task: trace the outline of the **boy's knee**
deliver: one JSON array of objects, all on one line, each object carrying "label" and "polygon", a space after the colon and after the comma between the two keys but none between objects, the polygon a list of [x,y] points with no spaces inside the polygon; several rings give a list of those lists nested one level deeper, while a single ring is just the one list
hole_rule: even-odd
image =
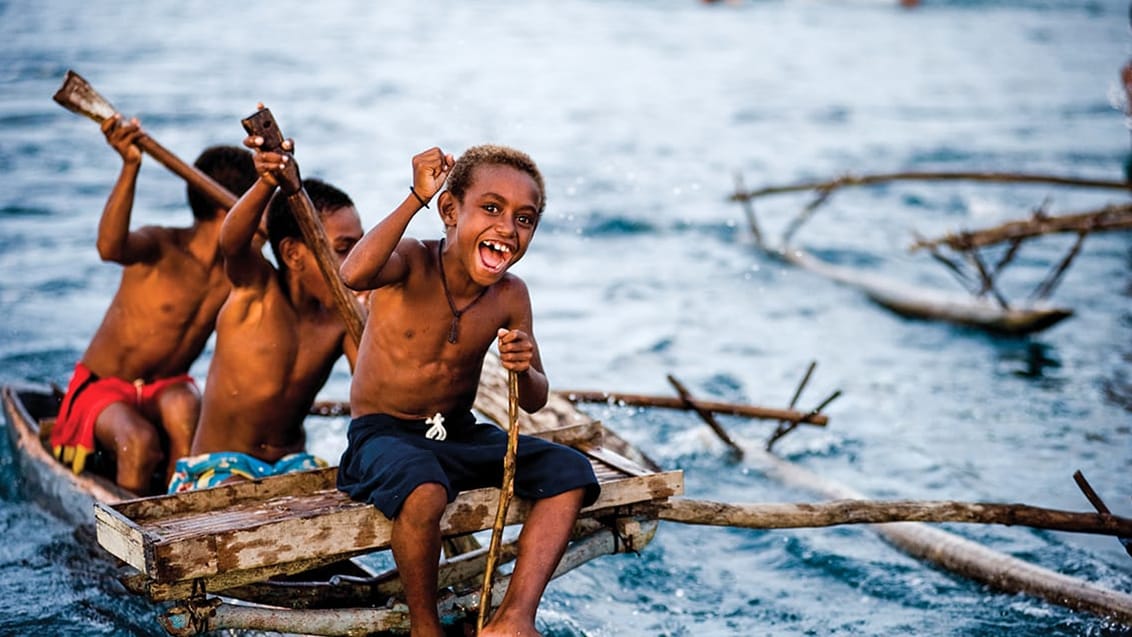
[{"label": "boy's knee", "polygon": [[434,525],[438,524],[447,505],[447,489],[439,483],[430,482],[419,485],[413,489],[405,500],[397,519],[410,524],[423,524]]},{"label": "boy's knee", "polygon": [[161,395],[159,401],[159,408],[164,426],[168,429],[181,431],[182,430],[191,432],[195,428],[200,409],[200,398],[198,393],[189,386],[183,385],[167,388]]},{"label": "boy's knee", "polygon": [[116,452],[120,462],[124,460],[128,463],[140,467],[153,467],[162,460],[164,456],[161,445],[161,439],[153,426],[137,426],[117,441]]}]

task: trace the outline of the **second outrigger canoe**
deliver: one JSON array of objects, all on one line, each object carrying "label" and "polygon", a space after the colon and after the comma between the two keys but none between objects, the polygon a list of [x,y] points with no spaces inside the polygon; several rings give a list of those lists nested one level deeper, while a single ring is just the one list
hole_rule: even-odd
[{"label": "second outrigger canoe", "polygon": [[1044,330],[1073,315],[1071,309],[1047,303],[1030,303],[1005,306],[989,298],[927,290],[913,285],[900,283],[888,278],[829,263],[814,256],[799,248],[789,247],[771,253],[784,261],[839,283],[859,289],[872,301],[898,314],[909,318],[941,321],[1007,335],[1024,335]]}]

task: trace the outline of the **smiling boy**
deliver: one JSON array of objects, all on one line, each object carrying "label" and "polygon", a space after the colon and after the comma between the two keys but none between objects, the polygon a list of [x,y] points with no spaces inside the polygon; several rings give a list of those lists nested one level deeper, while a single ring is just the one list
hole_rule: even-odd
[{"label": "smiling boy", "polygon": [[[439,523],[445,507],[461,490],[500,485],[507,434],[494,425],[476,423],[472,410],[486,353],[497,339],[503,367],[518,374],[519,406],[532,413],[547,403],[548,383],[533,334],[530,296],[523,281],[507,270],[525,254],[546,203],[542,175],[528,155],[503,146],[486,145],[470,148],[457,162],[436,147],[413,157],[413,184],[406,199],[359,242],[340,268],[345,284],[356,291],[370,290],[370,308],[351,388],[351,421],[337,485],[354,499],[371,502],[393,521],[391,549],[404,581],[413,637],[442,635],[437,610],[437,571],[441,539]],[[505,599],[481,635],[536,635],[535,617],[539,600],[561,556],[580,508],[596,499],[599,487],[588,459],[574,449],[521,435],[518,448],[515,494],[535,501],[519,539],[519,555]],[[438,242],[402,237],[410,221],[448,181],[436,202],[446,233]]]}]

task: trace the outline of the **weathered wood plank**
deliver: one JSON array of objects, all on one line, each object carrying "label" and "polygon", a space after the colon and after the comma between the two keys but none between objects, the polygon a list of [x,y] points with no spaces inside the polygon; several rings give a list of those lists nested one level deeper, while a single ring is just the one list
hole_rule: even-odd
[{"label": "weathered wood plank", "polygon": [[254,502],[296,493],[305,493],[336,488],[337,467],[292,473],[261,480],[244,481],[221,485],[213,488],[183,493],[172,496],[165,495],[134,499],[115,504],[114,508],[125,517],[140,523],[148,520],[165,518],[172,516],[218,510],[244,502]]},{"label": "weathered wood plank", "polygon": [[106,504],[96,502],[93,507],[97,540],[106,550],[134,568],[141,569],[151,560],[151,556],[146,555],[146,542],[141,528]]},{"label": "weathered wood plank", "polygon": [[[115,505],[115,509],[124,516],[136,522],[228,508],[244,502],[260,502],[264,500],[296,493],[308,493],[336,488],[337,467],[298,472],[266,480],[236,482],[208,489],[179,494],[174,498],[159,496],[132,499]],[[531,433],[535,436],[573,447],[600,447],[605,432],[600,422],[592,420]]]},{"label": "weathered wood plank", "polygon": [[[246,507],[252,518],[208,512],[169,518],[138,525],[149,551],[143,564],[136,564],[136,553],[131,564],[157,584],[224,575],[227,587],[263,578],[254,570],[272,566],[279,573],[293,573],[309,568],[309,559],[338,559],[361,551],[387,549],[392,525],[376,508],[352,500],[337,490],[277,498]],[[661,500],[683,493],[683,474],[679,470],[618,479],[603,484],[601,497],[582,514],[587,516],[633,503]],[[495,487],[463,492],[447,509],[441,523],[444,535],[462,534],[490,528],[499,494]],[[529,514],[530,502],[517,501],[507,517],[507,524],[520,523]],[[108,550],[129,545],[124,540],[104,543]],[[233,525],[201,524],[202,520]],[[250,580],[240,576],[239,572],[249,572]],[[191,526],[189,534],[177,527]],[[106,526],[107,534],[118,527]],[[128,535],[138,530],[130,527]]]}]

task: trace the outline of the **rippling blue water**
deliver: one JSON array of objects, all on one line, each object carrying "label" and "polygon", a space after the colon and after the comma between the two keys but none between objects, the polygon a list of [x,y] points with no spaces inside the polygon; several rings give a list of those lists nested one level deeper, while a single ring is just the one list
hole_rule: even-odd
[{"label": "rippling blue water", "polygon": [[[0,335],[0,381],[65,381],[116,287],[119,269],[99,262],[93,245],[97,219],[120,164],[93,124],[59,108],[49,100],[69,67],[81,72],[124,113],[138,116],[157,140],[188,160],[206,145],[241,140],[240,118],[265,101],[296,145],[304,174],[322,176],[351,193],[368,227],[405,194],[410,155],[436,143],[453,152],[487,140],[523,147],[541,163],[549,185],[548,215],[519,271],[531,286],[542,353],[554,386],[666,394],[670,372],[702,396],[783,407],[811,359],[819,362],[804,407],[841,388],[828,430],[799,430],[777,446],[785,457],[875,497],[1013,501],[1087,511],[1070,474],[1080,468],[1115,510],[1128,514],[1132,490],[1132,246],[1126,233],[1091,237],[1054,299],[1077,310],[1075,318],[1029,339],[1009,339],[891,316],[855,292],[765,258],[752,247],[738,206],[727,201],[737,171],[751,187],[856,172],[907,170],[1015,170],[1119,179],[1130,144],[1117,77],[1130,52],[1127,3],[1084,0],[926,0],[912,12],[885,1],[767,0],[708,7],[691,0],[562,2],[85,3],[0,1]],[[1022,596],[1003,595],[908,559],[861,528],[756,532],[664,525],[642,555],[603,558],[551,584],[539,622],[553,635],[906,635],[1096,635],[1126,632],[1095,618]],[[1019,218],[1048,199],[1052,212],[1079,211],[1114,199],[1113,194],[1046,187],[902,183],[839,194],[795,239],[825,258],[926,286],[955,288],[949,276],[924,256],[905,252],[912,237]],[[110,576],[93,572],[67,527],[24,499],[6,451],[0,459],[0,634],[158,635],[154,607],[126,598]],[[733,501],[805,501],[814,495],[786,488],[727,456],[693,416],[600,407],[592,411],[663,464],[685,470],[689,496]],[[1011,528],[954,525],[949,530],[1043,566],[1123,591],[1132,590],[1132,564],[1115,540]],[[144,163],[134,223],[187,224],[183,185],[150,160]],[[1027,246],[1003,283],[1015,297],[1038,281],[1072,241],[1052,236]],[[314,450],[335,458],[344,441],[343,420],[311,422]],[[806,199],[784,196],[760,208],[769,231],[777,232]],[[771,428],[765,423],[727,420],[735,438],[759,446]],[[349,380],[343,367],[326,387],[326,398],[345,398]],[[426,213],[413,223],[413,235],[438,236],[441,224]],[[203,379],[208,356],[193,369]]]}]

